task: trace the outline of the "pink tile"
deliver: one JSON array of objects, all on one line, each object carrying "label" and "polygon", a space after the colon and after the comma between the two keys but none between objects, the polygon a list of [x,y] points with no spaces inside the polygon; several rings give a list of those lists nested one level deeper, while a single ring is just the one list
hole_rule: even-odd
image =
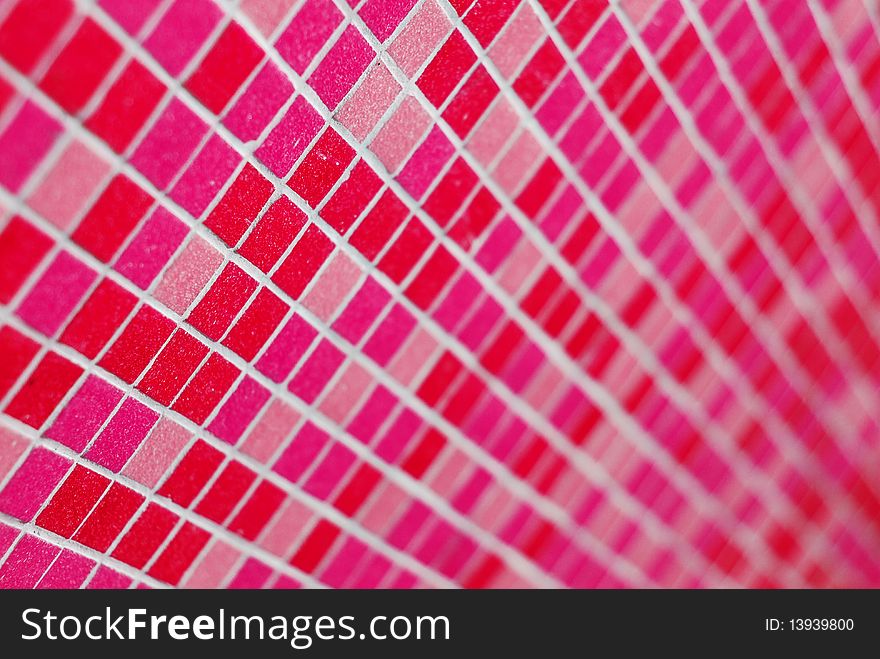
[{"label": "pink tile", "polygon": [[108,164],[97,156],[79,141],[74,141],[64,151],[43,181],[29,197],[28,202],[31,207],[61,229],[66,229],[77,215],[84,207],[87,200],[104,178],[109,170]]},{"label": "pink tile", "polygon": [[242,10],[254,23],[264,36],[268,37],[273,34],[277,27],[297,2],[297,0],[241,0],[240,5]]},{"label": "pink tile", "polygon": [[232,445],[237,444],[240,438],[250,423],[254,419],[270,397],[270,392],[264,387],[247,375],[229,398],[223,405],[207,429],[224,441]]},{"label": "pink tile", "polygon": [[233,589],[251,589],[263,587],[271,575],[273,571],[263,563],[253,558],[248,558],[242,566],[236,575],[228,584],[226,588]]},{"label": "pink tile", "polygon": [[287,28],[282,32],[275,45],[278,52],[298,74],[302,75],[319,50],[323,47],[336,27],[342,21],[342,15],[331,0],[307,0],[293,18]]},{"label": "pink tile", "polygon": [[196,236],[187,245],[161,279],[154,293],[155,298],[179,314],[183,314],[198,294],[205,286],[222,261],[220,253],[205,240]]},{"label": "pink tile", "polygon": [[59,548],[43,540],[31,535],[24,535],[20,539],[6,560],[0,568],[0,588],[9,589],[18,589],[33,588],[59,552]]},{"label": "pink tile", "polygon": [[65,458],[42,447],[37,447],[27,457],[0,493],[0,511],[23,521],[29,522],[67,471],[71,462]]},{"label": "pink tile", "polygon": [[241,156],[221,138],[216,134],[211,136],[187,168],[170,193],[170,197],[195,217],[199,217],[204,211],[241,162]]},{"label": "pink tile", "polygon": [[363,351],[381,366],[385,366],[414,328],[416,324],[416,320],[402,305],[396,304],[382,322],[373,332],[364,346]]},{"label": "pink tile", "polygon": [[425,133],[430,125],[430,117],[413,96],[407,96],[387,122],[382,127],[370,144],[369,148],[380,160],[389,172],[395,172]]},{"label": "pink tile", "polygon": [[[30,441],[23,437],[4,427],[0,427],[0,481],[2,481],[16,463],[21,455],[30,445]],[[2,554],[3,549],[0,549],[0,554]]]},{"label": "pink tile", "polygon": [[389,54],[407,76],[412,77],[439,44],[441,40],[451,29],[451,23],[443,11],[435,0],[427,0],[411,20],[405,26],[388,49]]},{"label": "pink tile", "polygon": [[13,527],[0,523],[0,555],[4,555],[9,548],[16,540],[19,534],[18,530]]},{"label": "pink tile", "polygon": [[33,328],[48,336],[54,335],[82,298],[97,276],[95,272],[67,252],[60,252],[20,305],[16,313]]},{"label": "pink tile", "polygon": [[222,586],[228,576],[229,572],[241,557],[241,553],[229,545],[218,539],[202,557],[195,566],[191,575],[182,585],[186,588],[217,588]]},{"label": "pink tile", "polygon": [[296,373],[288,385],[288,389],[307,403],[313,403],[344,360],[345,356],[343,352],[327,339],[322,339],[316,348]]},{"label": "pink tile", "polygon": [[519,120],[514,109],[505,99],[501,99],[490,109],[483,122],[471,135],[466,145],[467,150],[485,167],[489,166],[499,153],[519,125]]},{"label": "pink tile", "polygon": [[274,400],[265,410],[257,423],[251,431],[241,447],[242,451],[262,463],[267,461],[281,444],[290,434],[300,419],[299,413],[281,401]]},{"label": "pink tile", "polygon": [[160,189],[164,189],[180,170],[192,154],[207,130],[207,125],[179,100],[174,99],[166,108],[132,155],[130,163]]},{"label": "pink tile", "polygon": [[132,2],[128,0],[100,0],[98,4],[127,32],[132,35],[137,34],[146,21],[156,10],[162,0],[142,0],[138,2]]},{"label": "pink tile", "polygon": [[309,325],[302,317],[295,315],[287,323],[273,340],[266,351],[256,364],[256,368],[262,373],[274,381],[279,382],[284,381],[317,334],[316,330]]},{"label": "pink tile", "polygon": [[124,589],[128,587],[132,581],[129,577],[125,576],[106,566],[101,565],[90,580],[86,586],[87,589]]},{"label": "pink tile", "polygon": [[311,311],[324,322],[328,322],[344,299],[350,292],[362,274],[361,269],[352,259],[340,251],[324,268],[317,281],[302,301],[303,306]]},{"label": "pink tile", "polygon": [[162,207],[158,207],[152,214],[128,246],[119,257],[114,267],[115,270],[130,280],[143,290],[147,289],[174,253],[188,232],[187,226]]},{"label": "pink tile", "polygon": [[294,90],[287,78],[272,62],[267,62],[254,78],[223,120],[224,125],[235,135],[246,142],[257,138],[292,94]]},{"label": "pink tile", "polygon": [[454,147],[438,127],[434,126],[428,136],[416,150],[397,177],[397,179],[404,188],[417,199],[422,196],[454,153]]},{"label": "pink tile", "polygon": [[504,77],[510,79],[522,63],[526,55],[544,33],[544,29],[534,11],[528,6],[524,6],[516,16],[505,28],[502,34],[491,48],[489,52],[490,57]]},{"label": "pink tile", "polygon": [[319,408],[328,418],[339,424],[343,422],[353,410],[359,407],[360,400],[364,397],[373,381],[373,377],[361,366],[355,363],[349,363],[342,375],[325,397]]},{"label": "pink tile", "polygon": [[46,154],[61,130],[61,125],[33,103],[27,100],[0,136],[0,183],[13,192],[18,191]]},{"label": "pink tile", "polygon": [[178,76],[208,37],[219,20],[221,15],[219,8],[208,0],[176,0],[146,40],[143,45],[171,75]]},{"label": "pink tile", "polygon": [[358,12],[364,22],[380,42],[384,42],[393,32],[416,3],[416,0],[367,0]]},{"label": "pink tile", "polygon": [[68,549],[64,549],[36,586],[40,589],[71,589],[80,587],[88,576],[95,564],[93,560]]},{"label": "pink tile", "polygon": [[308,421],[296,435],[273,466],[272,470],[295,484],[303,473],[308,469],[330,439],[328,434]]},{"label": "pink tile", "polygon": [[337,113],[337,118],[341,124],[350,130],[357,140],[363,141],[389,107],[402,88],[384,64],[377,62],[369,71],[364,79],[355,91],[343,105]]},{"label": "pink tile", "polygon": [[308,83],[330,110],[334,110],[367,68],[375,54],[367,42],[354,26],[349,26],[336,41],[320,62],[318,66],[308,79]]},{"label": "pink tile", "polygon": [[303,485],[303,489],[321,500],[327,500],[347,472],[356,461],[356,455],[348,448],[339,442],[334,442],[324,457]]},{"label": "pink tile", "polygon": [[387,419],[398,404],[398,399],[382,385],[378,385],[353,419],[349,423],[347,429],[349,433],[365,444],[369,443]]},{"label": "pink tile", "polygon": [[301,95],[294,102],[277,125],[273,129],[255,152],[255,156],[265,164],[277,176],[282,177],[288,173],[308,145],[314,138],[323,124],[321,117]]},{"label": "pink tile", "polygon": [[156,483],[165,475],[167,470],[189,440],[190,434],[183,428],[169,419],[163,418],[158,421],[133,457],[124,468],[122,474],[150,488],[155,487]]},{"label": "pink tile", "polygon": [[109,416],[123,395],[119,389],[98,377],[92,375],[88,377],[80,388],[63,409],[47,432],[46,436],[78,452],[82,451]]},{"label": "pink tile", "polygon": [[135,399],[129,398],[122,405],[95,441],[84,457],[87,459],[102,465],[114,472],[119,472],[131,456],[136,451],[158,419],[158,414]]},{"label": "pink tile", "polygon": [[364,283],[347,305],[333,325],[333,329],[338,332],[347,340],[353,344],[358,343],[367,330],[375,321],[379,314],[385,307],[390,299],[390,295],[374,278],[370,277]]}]

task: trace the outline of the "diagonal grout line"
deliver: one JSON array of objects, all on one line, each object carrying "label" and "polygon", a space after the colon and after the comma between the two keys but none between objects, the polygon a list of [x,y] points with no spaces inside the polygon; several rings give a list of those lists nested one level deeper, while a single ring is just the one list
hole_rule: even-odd
[{"label": "diagonal grout line", "polygon": [[[317,101],[316,104],[317,107],[320,107],[320,101]],[[183,93],[182,91],[182,95],[185,95],[184,91]],[[220,130],[220,127],[218,127],[218,130]],[[234,137],[233,140],[234,142]],[[331,236],[332,238],[332,233]],[[257,166],[259,166],[258,164]]]},{"label": "diagonal grout line", "polygon": [[0,513],[0,522],[19,531],[21,535],[10,546],[5,554],[0,557],[0,566],[12,552],[20,539],[26,535],[32,535],[61,549],[68,549],[95,561],[95,567],[83,583],[86,586],[99,566],[106,566],[132,579],[132,585],[141,582],[152,588],[165,589],[168,585],[158,581],[146,574],[135,569],[120,561],[96,552],[88,547],[62,537],[29,523],[24,523],[4,513]]},{"label": "diagonal grout line", "polygon": [[[146,498],[138,510],[143,510],[150,502],[154,502],[173,512],[183,521],[188,521],[199,527],[210,530],[213,535],[221,537],[247,555],[252,555],[306,585],[320,588],[320,584],[309,575],[286,563],[255,544],[236,536],[221,526],[197,515],[169,499],[155,495],[150,489],[134,480],[113,472],[103,466],[83,459],[78,453],[59,443],[41,438],[34,429],[8,417],[2,417],[5,425],[13,427],[15,432],[31,440],[33,448],[40,446],[68,459],[72,462],[71,467],[78,465],[104,476],[113,482],[118,482]],[[139,515],[135,513],[129,521],[122,533],[117,536],[105,555],[89,548],[89,557],[101,557],[102,561],[112,560],[118,562],[109,556]],[[40,510],[44,508],[52,498],[51,494],[41,505]],[[53,490],[53,494],[64,482],[63,478]],[[166,539],[166,543],[174,535],[172,530]],[[160,554],[164,543],[156,551],[156,555]],[[144,570],[141,574],[145,577],[149,577]],[[27,526],[36,527],[31,522]],[[52,532],[43,529],[48,535]]]},{"label": "diagonal grout line", "polygon": [[474,46],[475,50],[477,49],[477,46]]},{"label": "diagonal grout line", "polygon": [[[442,125],[440,121],[436,118],[436,113],[434,113],[433,109],[426,105],[426,109],[428,109],[429,114],[430,114],[435,117],[435,122],[439,123],[438,124],[438,125]],[[394,65],[393,61],[386,61],[385,63],[393,70],[395,69],[395,65]],[[363,35],[370,41],[371,35],[367,34],[365,30],[362,30]],[[381,55],[382,53],[381,45],[375,45],[376,41],[373,41],[374,45],[380,52]],[[450,137],[451,141],[455,142],[457,139],[454,135],[450,136],[451,135],[447,135],[447,137]],[[513,211],[512,212],[516,214],[517,213],[517,209],[508,209]],[[480,171],[479,167],[475,167],[476,171]],[[502,198],[504,198],[501,194],[497,195]],[[404,78],[404,82],[406,83],[407,81],[405,77]],[[464,156],[467,154],[460,154]],[[471,162],[472,166],[474,165]],[[399,70],[398,73],[400,73]]]},{"label": "diagonal grout line", "polygon": [[[692,121],[688,110],[679,104],[676,94],[658,68],[652,55],[647,49],[641,37],[629,21],[627,16],[621,16],[620,21],[626,30],[631,44],[639,53],[652,77],[658,84],[671,106],[679,113],[678,117],[686,133],[690,132],[690,137],[700,147],[702,156],[716,167],[715,178],[728,186],[728,194],[736,194],[736,188],[729,179],[726,168],[715,160],[711,147],[704,143]],[[790,297],[797,303],[805,304],[812,301],[812,297],[799,285]],[[761,323],[764,334],[771,341],[776,341],[772,324]],[[740,298],[746,305],[750,312],[758,313],[747,294],[743,291]],[[854,391],[867,411],[873,407],[870,401],[866,402],[860,390],[857,386]],[[768,246],[776,259],[785,262],[785,258],[773,244],[769,242]],[[792,176],[785,179],[787,190],[798,190],[797,185]],[[812,205],[798,197],[802,204],[802,212],[813,214]],[[701,230],[688,227],[688,233],[692,238],[701,235]],[[753,231],[758,243],[762,243],[760,228]],[[749,209],[748,203],[744,200],[740,200],[742,209]],[[711,248],[706,247],[707,258],[711,260],[712,255]],[[722,282],[732,280],[732,276],[719,277]],[[838,418],[835,425],[839,429],[845,427]],[[785,167],[780,156],[775,164]],[[826,240],[823,244],[827,250],[833,249]],[[794,361],[792,366],[798,370],[803,371]],[[789,350],[783,345],[783,354],[789,354]],[[733,284],[736,290],[742,291],[734,280]],[[743,112],[745,117],[753,119],[748,112]],[[726,267],[722,262],[722,267],[727,275]],[[820,239],[818,243],[821,247],[824,242]],[[775,410],[770,410],[771,413],[776,414]],[[822,227],[821,219],[818,226]],[[794,283],[799,284],[795,278]],[[841,435],[846,436],[845,432]]]},{"label": "diagonal grout line", "polygon": [[[708,28],[697,11],[687,2],[683,2],[682,5],[687,16],[700,38],[703,46],[712,59],[721,79],[734,99],[740,106],[741,110],[747,109],[748,105],[744,100],[744,93],[732,75],[724,57],[717,50],[713,42]],[[764,138],[765,146],[775,158],[781,159],[778,150],[761,127],[747,111],[742,111],[743,115],[752,127],[753,132]],[[834,423],[836,428],[843,429],[847,428],[847,421],[835,414],[838,418]],[[837,430],[841,438],[850,435],[845,431]],[[806,209],[810,213],[810,205],[806,202]],[[816,403],[814,403],[814,408],[821,409]],[[870,405],[866,409],[874,408]],[[793,187],[797,191],[798,187]],[[829,414],[833,411],[829,409]]]},{"label": "diagonal grout line", "polygon": [[203,292],[204,292],[204,291],[203,290]]},{"label": "diagonal grout line", "polygon": [[[155,188],[148,183],[144,184],[143,181],[143,177],[133,176],[131,177],[137,180],[146,188],[151,190],[157,197],[161,198],[161,193],[156,193]],[[352,440],[352,444],[358,447],[360,446],[359,442]],[[117,158],[114,153],[110,158],[114,160],[118,160],[118,156]],[[180,211],[175,208],[175,214],[181,214]],[[518,480],[515,484],[518,486],[522,484]],[[276,290],[275,293],[281,293],[282,297],[284,294]],[[74,249],[78,249],[78,247],[70,245]],[[102,266],[102,270],[106,271],[106,267]],[[17,75],[13,72],[10,72],[12,76]],[[214,242],[220,244],[215,238]],[[40,94],[35,89],[34,93]],[[262,273],[259,273],[260,277],[262,277]],[[312,323],[316,325],[319,323]],[[132,172],[127,172],[130,174]],[[248,266],[251,264],[247,264]],[[253,269],[252,267],[251,265],[251,269]],[[241,265],[241,263],[238,264]]]},{"label": "diagonal grout line", "polygon": [[[605,121],[606,119],[606,124],[612,124],[613,126],[613,117],[609,120],[606,116]],[[627,139],[625,135],[624,135],[622,139],[626,143]],[[590,85],[588,83],[586,86],[587,90],[588,89]],[[564,48],[564,44],[563,43],[560,47],[560,48]],[[571,64],[572,69],[574,69],[575,65]],[[732,299],[736,299],[734,296]],[[689,233],[693,233],[692,231]],[[722,278],[722,282],[724,281]],[[649,178],[651,177],[646,177]],[[771,335],[772,337],[772,332]]]}]

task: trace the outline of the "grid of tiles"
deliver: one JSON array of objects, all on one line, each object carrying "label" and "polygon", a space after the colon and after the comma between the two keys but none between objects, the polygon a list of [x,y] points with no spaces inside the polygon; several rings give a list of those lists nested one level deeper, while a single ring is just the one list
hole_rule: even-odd
[{"label": "grid of tiles", "polygon": [[247,587],[880,586],[880,8],[869,0],[146,0],[19,0],[0,6],[0,587]]}]

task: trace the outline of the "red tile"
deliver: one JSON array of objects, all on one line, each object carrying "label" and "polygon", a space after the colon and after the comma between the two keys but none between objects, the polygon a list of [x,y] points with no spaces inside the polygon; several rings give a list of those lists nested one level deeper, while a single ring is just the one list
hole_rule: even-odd
[{"label": "red tile", "polygon": [[437,224],[444,228],[463,204],[478,182],[478,177],[463,158],[458,158],[442,178],[423,204],[423,208]]},{"label": "red tile", "polygon": [[298,298],[334,248],[330,239],[313,223],[305,231],[290,253],[272,277],[272,281],[294,299]]},{"label": "red tile", "polygon": [[636,78],[645,70],[635,49],[629,48],[602,84],[599,91],[610,108],[614,110],[621,101],[630,91]]},{"label": "red tile", "polygon": [[230,523],[228,529],[250,541],[254,541],[270,519],[276,512],[285,498],[284,492],[273,484],[266,481],[262,481],[236,516]]},{"label": "red tile", "polygon": [[168,342],[138,385],[138,389],[163,405],[168,407],[207,354],[209,349],[197,339],[179,328]]},{"label": "red tile", "polygon": [[120,174],[111,181],[98,199],[87,213],[71,236],[73,240],[103,262],[108,262],[137,225],[153,202],[152,197],[124,175]]},{"label": "red tile", "polygon": [[136,305],[136,297],[111,280],[104,278],[92,293],[68,325],[60,337],[60,341],[72,347],[90,359],[94,359],[107,343]]},{"label": "red tile", "polygon": [[36,519],[37,525],[66,538],[70,538],[97,502],[110,483],[109,479],[80,465],[76,465],[52,497],[48,504]]},{"label": "red tile", "polygon": [[269,271],[273,267],[306,222],[306,216],[288,197],[281,197],[273,203],[260,219],[239,250],[240,254],[254,264],[264,273]]},{"label": "red tile", "polygon": [[230,262],[226,265],[221,273],[187,318],[187,322],[213,341],[219,341],[236,316],[256,289],[257,282],[235,264]]},{"label": "red tile", "polygon": [[340,533],[340,529],[331,522],[322,519],[315,526],[290,561],[292,565],[307,573],[311,573],[328,554],[331,546]]},{"label": "red tile", "polygon": [[449,232],[449,236],[457,243],[465,249],[470,249],[473,241],[481,235],[498,213],[501,207],[499,202],[487,188],[482,187],[475,195]]},{"label": "red tile", "polygon": [[476,61],[476,56],[459,31],[454,31],[442,46],[417,80],[416,84],[434,106],[439,108],[466,73]]},{"label": "red tile", "polygon": [[540,0],[540,3],[552,20],[555,20],[556,18],[566,6],[569,2],[569,0]]},{"label": "red tile", "polygon": [[222,343],[244,359],[251,362],[286,315],[290,307],[269,289],[263,288],[258,294],[229,332]]},{"label": "red tile", "polygon": [[305,157],[286,183],[313,208],[318,206],[354,158],[355,151],[332,127],[328,127]]},{"label": "red tile", "polygon": [[34,428],[40,428],[83,372],[82,368],[53,352],[49,352],[42,359],[4,411],[7,414]]},{"label": "red tile", "polygon": [[202,424],[207,418],[230,388],[240,373],[238,368],[216,353],[209,358],[183,390],[172,408],[198,424]]},{"label": "red tile", "polygon": [[223,454],[202,440],[197,440],[158,490],[158,494],[167,498],[184,507],[189,507],[192,502],[219,467],[223,460]]},{"label": "red tile", "polygon": [[369,165],[362,160],[355,165],[346,181],[342,183],[322,210],[321,215],[339,234],[344,235],[350,227],[359,217],[370,201],[382,186],[382,181]]},{"label": "red tile", "polygon": [[470,9],[463,19],[463,23],[477,39],[482,47],[486,48],[507,22],[515,9],[519,6],[521,0],[478,0]]},{"label": "red tile", "polygon": [[419,272],[405,290],[405,295],[421,309],[426,310],[432,306],[434,301],[456,272],[459,266],[458,262],[444,247],[439,246],[424,265],[420,268]]},{"label": "red tile", "polygon": [[114,39],[91,19],[87,17],[77,31],[56,58],[39,84],[40,88],[66,111],[74,115],[85,105],[107,74],[121,52],[121,47]]},{"label": "red tile", "polygon": [[150,568],[148,574],[160,581],[173,585],[177,585],[185,572],[196,558],[211,537],[209,533],[189,522],[185,522],[168,544]]},{"label": "red tile", "polygon": [[55,39],[72,14],[74,4],[69,0],[24,0],[15,4],[0,27],[0,55],[14,67],[25,74],[30,73]]},{"label": "red tile", "polygon": [[337,496],[333,503],[335,507],[347,516],[353,516],[382,478],[380,472],[369,464],[363,463],[358,469],[345,487]]},{"label": "red tile", "polygon": [[513,85],[514,89],[527,106],[531,108],[535,105],[558,75],[565,65],[564,59],[549,37],[535,53]]},{"label": "red tile", "polygon": [[14,216],[0,233],[0,263],[4,264],[0,270],[0,303],[8,304],[52,246],[54,241],[19,216]]},{"label": "red tile", "polygon": [[499,93],[499,88],[484,67],[480,65],[470,76],[443,112],[443,118],[460,138],[464,139],[470,132],[479,119],[484,116],[489,106]]},{"label": "red tile", "polygon": [[565,180],[561,171],[552,158],[548,157],[535,173],[529,182],[516,198],[516,205],[529,217],[534,219],[560,183]]},{"label": "red tile", "polygon": [[143,502],[144,497],[132,490],[116,482],[112,484],[110,488],[94,509],[73,537],[73,540],[101,552],[105,552],[113,542]]},{"label": "red tile", "polygon": [[3,398],[39,351],[39,344],[9,326],[2,326],[0,330],[0,352],[4,357],[0,362],[0,398]]},{"label": "red tile", "polygon": [[131,60],[107,92],[100,104],[85,123],[86,128],[105,141],[116,153],[122,153],[127,148],[153,112],[166,91],[166,87],[136,60]]},{"label": "red tile", "polygon": [[227,245],[234,246],[245,233],[271,195],[274,190],[274,185],[264,177],[251,164],[247,164],[205,220],[205,226],[221,238]]},{"label": "red tile", "polygon": [[460,361],[451,353],[446,351],[431,369],[416,392],[417,396],[430,406],[436,405],[453,382],[464,369]]},{"label": "red tile", "polygon": [[150,503],[122,539],[112,553],[112,557],[138,569],[142,569],[171,531],[178,519],[177,515],[166,509],[154,503]]},{"label": "red tile", "polygon": [[425,252],[433,241],[432,235],[420,220],[413,217],[380,261],[377,267],[398,284],[402,282]]},{"label": "red tile", "polygon": [[232,22],[225,29],[184,86],[214,114],[219,114],[262,58],[263,52],[237,23]]},{"label": "red tile", "polygon": [[370,260],[374,259],[385,246],[393,234],[406,218],[408,214],[408,209],[393,191],[387,189],[351,236],[349,243]]},{"label": "red tile", "polygon": [[256,474],[252,471],[238,462],[231,461],[223,470],[206,494],[195,508],[196,513],[221,524],[243,498],[256,478]]},{"label": "red tile", "polygon": [[174,329],[174,323],[153,308],[145,305],[141,307],[101,360],[98,365],[119,377],[129,384],[133,383],[159,351]]}]

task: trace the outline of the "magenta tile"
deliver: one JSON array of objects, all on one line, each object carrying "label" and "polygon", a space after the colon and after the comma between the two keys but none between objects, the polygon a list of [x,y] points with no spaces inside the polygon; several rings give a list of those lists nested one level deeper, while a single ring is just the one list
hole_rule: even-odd
[{"label": "magenta tile", "polygon": [[48,336],[54,335],[84,296],[96,277],[96,273],[90,268],[64,250],[58,254],[19,306],[16,314],[35,329]]}]

